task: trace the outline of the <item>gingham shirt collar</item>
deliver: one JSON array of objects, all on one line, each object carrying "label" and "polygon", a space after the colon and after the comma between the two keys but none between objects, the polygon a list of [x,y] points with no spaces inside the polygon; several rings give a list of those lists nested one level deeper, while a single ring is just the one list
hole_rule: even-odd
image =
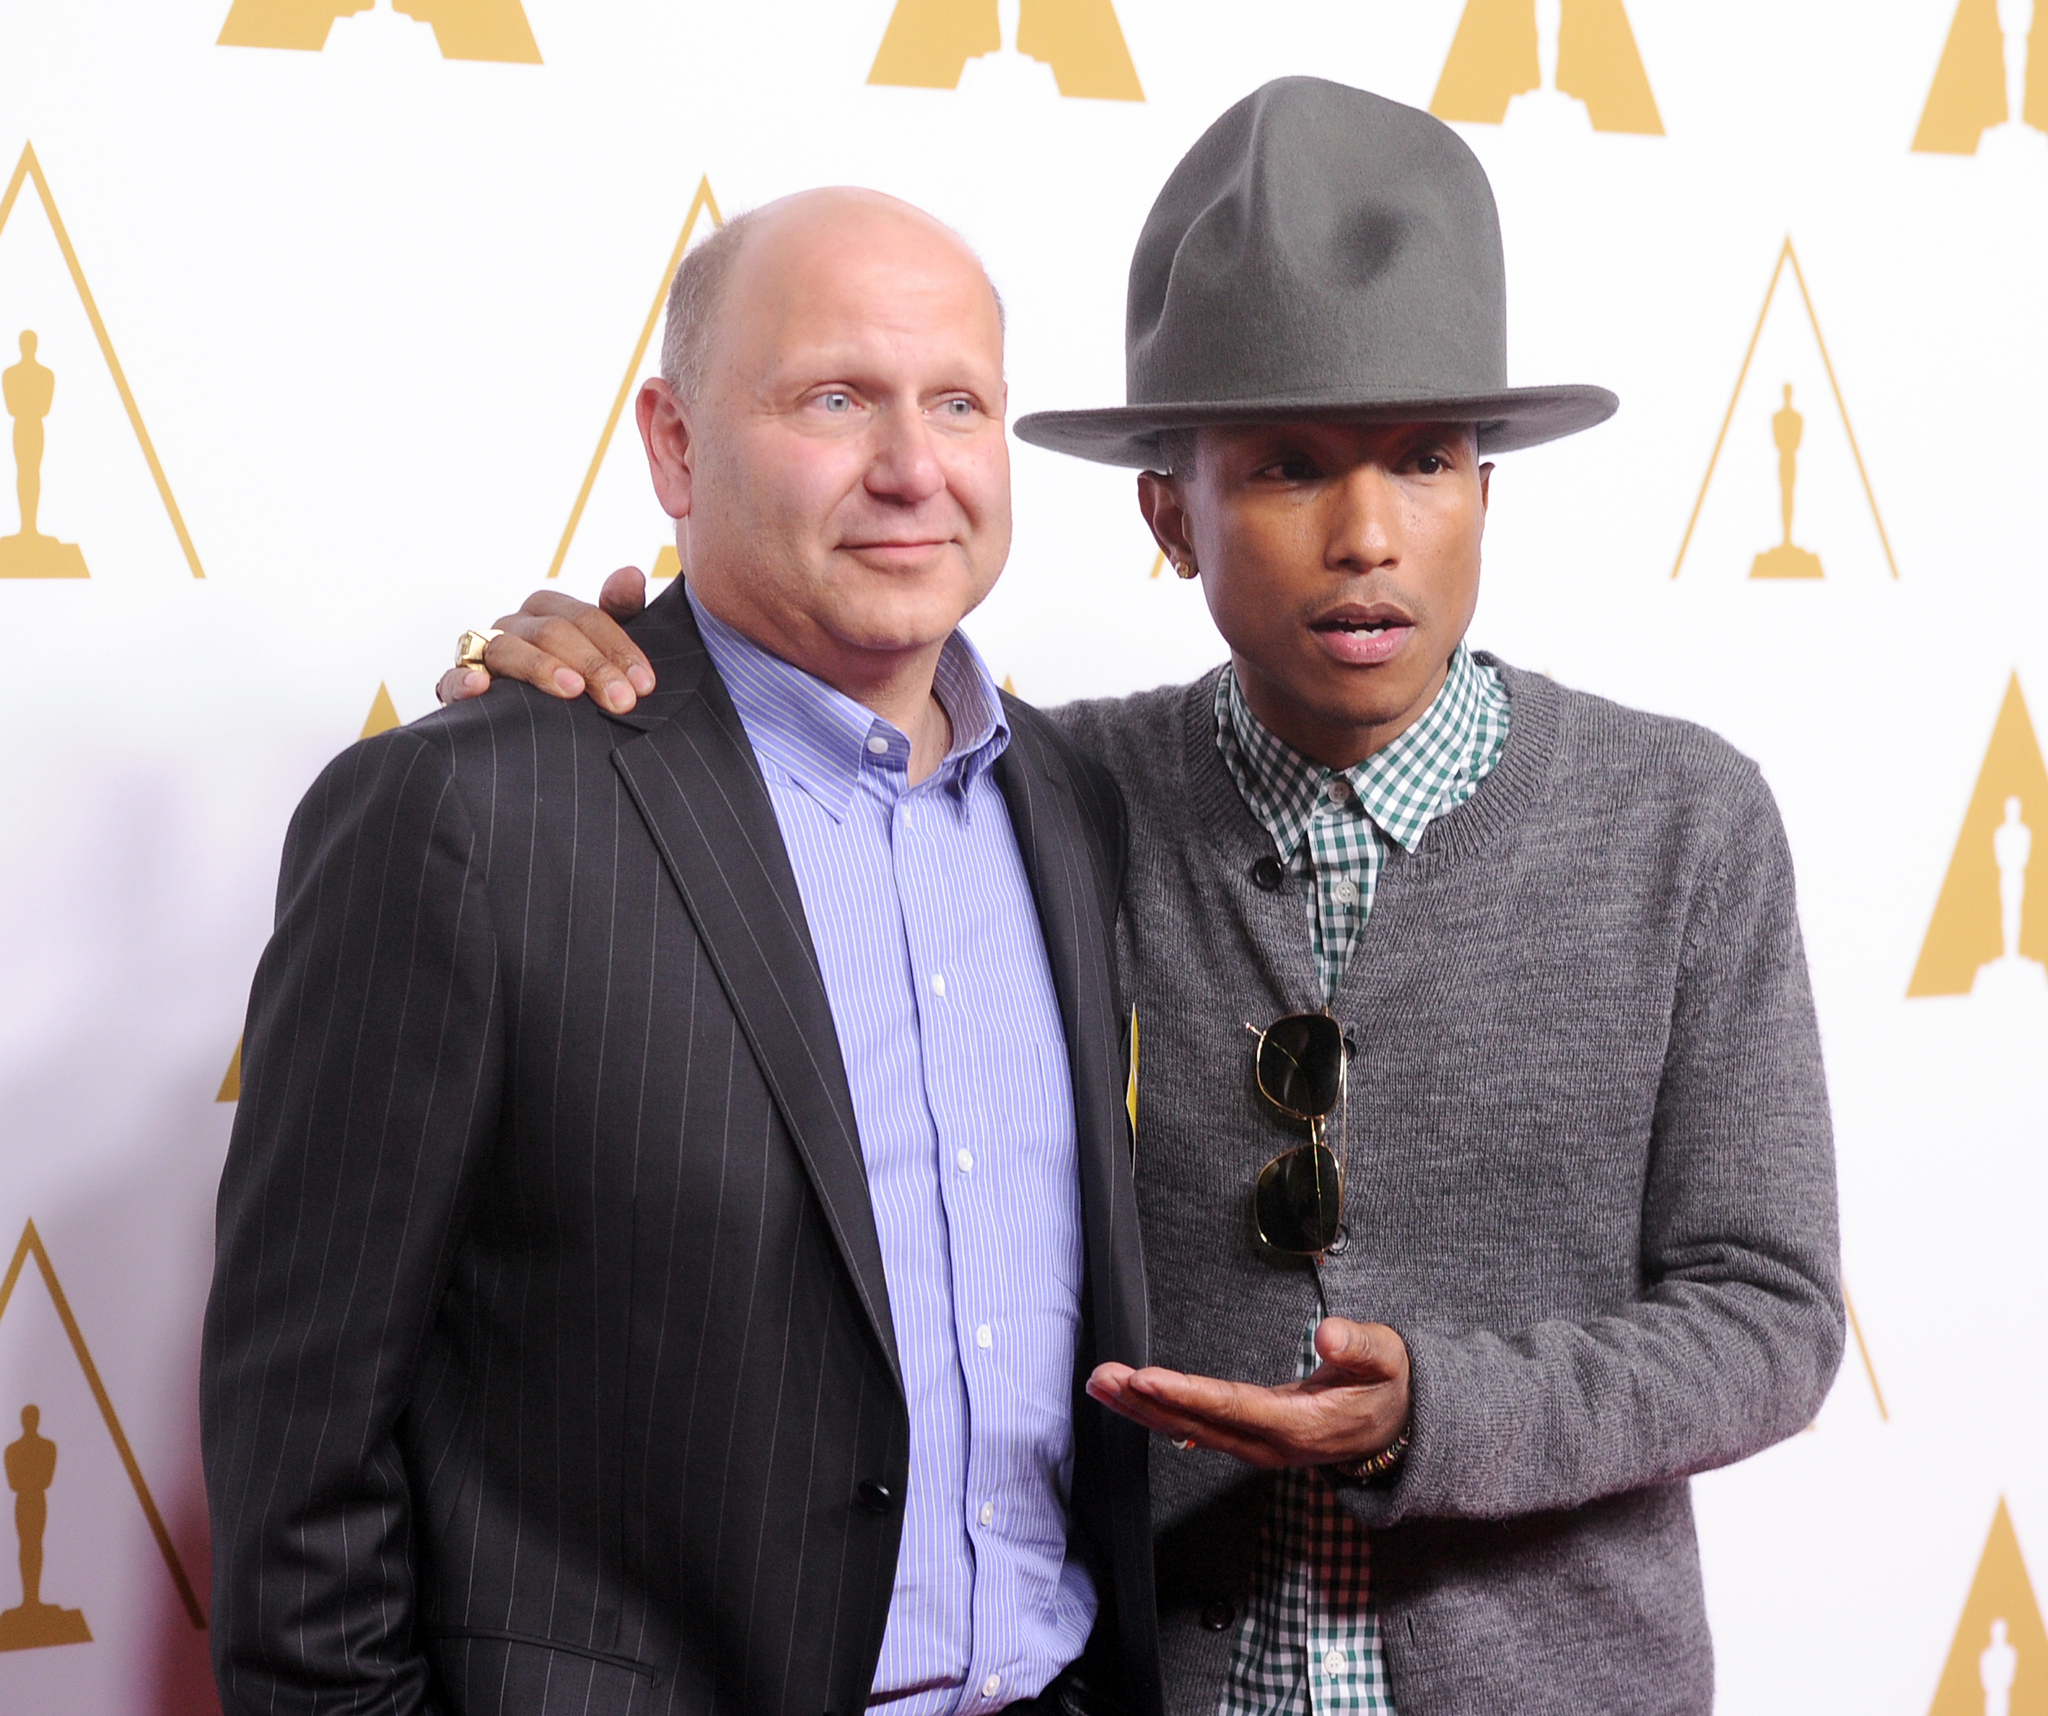
[{"label": "gingham shirt collar", "polygon": [[1245,803],[1267,829],[1283,862],[1294,860],[1328,781],[1339,774],[1347,781],[1357,805],[1386,837],[1413,853],[1431,822],[1462,783],[1474,781],[1491,761],[1482,715],[1488,701],[1486,681],[1462,639],[1452,655],[1445,683],[1422,717],[1387,745],[1347,770],[1331,770],[1309,759],[1265,728],[1246,705],[1233,668],[1225,666],[1216,693],[1219,749]]}]

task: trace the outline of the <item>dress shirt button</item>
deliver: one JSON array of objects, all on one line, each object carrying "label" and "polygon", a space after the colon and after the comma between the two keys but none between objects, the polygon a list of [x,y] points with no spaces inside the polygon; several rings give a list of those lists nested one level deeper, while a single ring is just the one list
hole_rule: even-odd
[{"label": "dress shirt button", "polygon": [[862,1480],[857,1487],[857,1497],[864,1510],[877,1515],[886,1514],[890,1509],[893,1497],[888,1487],[873,1480]]},{"label": "dress shirt button", "polygon": [[979,1522],[985,1527],[990,1526],[993,1520],[994,1510],[992,1502],[985,1502],[979,1512]]},{"label": "dress shirt button", "polygon": [[943,998],[946,992],[945,980],[943,974],[936,973],[931,976],[931,987],[936,996]]},{"label": "dress shirt button", "polygon": [[1334,804],[1343,805],[1350,803],[1354,795],[1352,787],[1347,777],[1340,775],[1331,776],[1327,789],[1329,797]]},{"label": "dress shirt button", "polygon": [[1350,905],[1356,902],[1359,896],[1359,890],[1349,878],[1336,880],[1332,890],[1333,896],[1340,904]]},{"label": "dress shirt button", "polygon": [[1284,873],[1282,865],[1276,857],[1270,855],[1259,858],[1251,867],[1250,877],[1254,885],[1264,891],[1277,891],[1281,885]]},{"label": "dress shirt button", "polygon": [[874,734],[867,739],[866,746],[869,752],[877,756],[885,755],[889,749],[889,741],[884,735]]},{"label": "dress shirt button", "polygon": [[1000,1674],[991,1673],[982,1684],[982,1693],[985,1698],[993,1698],[999,1690],[1001,1683]]},{"label": "dress shirt button", "polygon": [[1207,1630],[1219,1632],[1229,1627],[1236,1617],[1235,1607],[1227,1602],[1217,1601],[1206,1605],[1200,1615],[1201,1625]]},{"label": "dress shirt button", "polygon": [[1340,1650],[1333,1648],[1326,1652],[1322,1660],[1322,1665],[1326,1675],[1333,1678],[1343,1674],[1346,1668],[1346,1659],[1344,1653]]},{"label": "dress shirt button", "polygon": [[977,1328],[975,1338],[979,1348],[986,1350],[992,1347],[992,1330],[989,1324],[984,1323]]},{"label": "dress shirt button", "polygon": [[956,1162],[959,1169],[964,1173],[971,1172],[974,1166],[974,1158],[969,1150],[962,1148],[956,1152]]}]

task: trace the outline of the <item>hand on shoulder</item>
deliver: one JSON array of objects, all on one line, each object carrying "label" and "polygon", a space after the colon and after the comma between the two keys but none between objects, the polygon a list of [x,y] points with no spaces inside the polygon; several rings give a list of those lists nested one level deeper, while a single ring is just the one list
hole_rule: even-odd
[{"label": "hand on shoulder", "polygon": [[623,630],[624,623],[638,616],[646,605],[646,577],[637,567],[623,567],[608,576],[594,605],[557,590],[538,590],[529,596],[519,611],[496,620],[482,669],[457,665],[442,676],[435,691],[444,706],[483,694],[497,676],[518,679],[565,701],[589,694],[614,713],[624,713],[655,688],[655,677],[645,655]]}]

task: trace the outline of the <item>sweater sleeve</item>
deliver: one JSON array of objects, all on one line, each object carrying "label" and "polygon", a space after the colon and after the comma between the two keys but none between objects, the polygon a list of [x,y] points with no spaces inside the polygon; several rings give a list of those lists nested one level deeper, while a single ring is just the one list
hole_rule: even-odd
[{"label": "sweater sleeve", "polygon": [[1420,1517],[1495,1518],[1568,1507],[1740,1460],[1811,1423],[1839,1364],[1844,1342],[1833,1149],[1819,1041],[1798,922],[1791,859],[1781,820],[1768,790],[1754,773],[1691,905],[1650,1138],[1640,1237],[1640,1293],[1627,1308],[1589,1321],[1545,1320],[1516,1333],[1404,1331],[1412,1358],[1412,1446],[1392,1485],[1348,1494],[1347,1503],[1369,1527]]}]

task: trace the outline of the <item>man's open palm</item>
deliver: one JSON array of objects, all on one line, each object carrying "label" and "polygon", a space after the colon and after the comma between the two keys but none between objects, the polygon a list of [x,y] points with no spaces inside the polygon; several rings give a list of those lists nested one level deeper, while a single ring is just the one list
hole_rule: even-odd
[{"label": "man's open palm", "polygon": [[1409,1358],[1400,1336],[1387,1326],[1326,1317],[1315,1332],[1319,1366],[1310,1378],[1272,1387],[1188,1375],[1155,1366],[1138,1371],[1117,1363],[1098,1366],[1089,1379],[1088,1393],[1099,1402],[1163,1436],[1228,1453],[1249,1464],[1266,1468],[1344,1464],[1365,1458],[1391,1443],[1403,1430],[1409,1415]]}]

